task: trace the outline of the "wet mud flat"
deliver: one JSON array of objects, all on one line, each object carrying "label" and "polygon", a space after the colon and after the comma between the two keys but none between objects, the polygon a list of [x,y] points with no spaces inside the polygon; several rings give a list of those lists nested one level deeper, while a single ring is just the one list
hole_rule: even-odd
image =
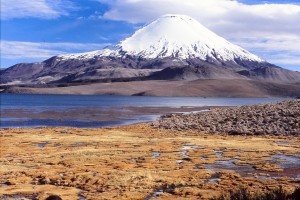
[{"label": "wet mud flat", "polygon": [[292,191],[300,187],[300,142],[299,137],[291,136],[237,136],[211,135],[206,132],[197,130],[184,130],[180,131],[161,129],[155,129],[146,123],[119,127],[96,129],[72,128],[22,128],[0,129],[0,199],[45,199],[51,195],[57,195],[64,199],[177,199],[213,199],[231,190],[245,187],[252,191],[259,191],[270,190],[280,186]]},{"label": "wet mud flat", "polygon": [[208,111],[217,106],[204,106],[198,107],[192,106],[170,107],[157,107],[153,106],[145,107],[123,106],[116,106],[114,107],[99,107],[91,108],[87,107],[57,108],[42,107],[18,108],[1,108],[1,112],[0,127],[10,128],[11,127],[37,127],[41,126],[54,127],[66,127],[89,128],[95,128],[111,126],[117,126],[152,121],[156,120],[162,115],[170,113],[194,113]]}]

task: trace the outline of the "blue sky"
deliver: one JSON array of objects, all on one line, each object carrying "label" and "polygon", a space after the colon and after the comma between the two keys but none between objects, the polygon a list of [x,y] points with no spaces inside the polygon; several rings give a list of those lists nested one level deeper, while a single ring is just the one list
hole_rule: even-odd
[{"label": "blue sky", "polygon": [[285,1],[281,0],[264,1],[252,0],[213,0],[207,1],[189,0],[75,0],[1,0],[1,67],[8,67],[19,62],[38,62],[59,54],[97,50],[109,45],[114,44],[130,35],[139,28],[164,14],[185,14],[190,15],[215,32],[228,40],[245,48],[270,62],[289,69],[300,71],[300,0]]}]

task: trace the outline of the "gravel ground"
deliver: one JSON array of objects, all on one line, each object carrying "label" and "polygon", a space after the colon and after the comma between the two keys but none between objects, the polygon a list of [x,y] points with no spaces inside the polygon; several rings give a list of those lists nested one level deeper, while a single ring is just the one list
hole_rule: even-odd
[{"label": "gravel ground", "polygon": [[233,135],[287,135],[300,136],[300,100],[290,100],[282,102],[249,106],[244,106],[229,108],[221,108],[211,109],[210,111],[196,114],[170,114],[164,116],[159,120],[151,124],[157,128],[161,128],[179,130],[185,130],[194,129],[204,131],[211,133],[219,133]]}]

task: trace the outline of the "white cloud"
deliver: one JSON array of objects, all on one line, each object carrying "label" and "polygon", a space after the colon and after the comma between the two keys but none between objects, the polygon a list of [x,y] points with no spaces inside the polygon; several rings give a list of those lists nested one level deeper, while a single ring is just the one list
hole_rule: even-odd
[{"label": "white cloud", "polygon": [[83,43],[39,43],[31,42],[9,41],[1,41],[1,59],[20,59],[24,58],[37,59],[46,59],[56,55],[69,53],[90,51],[102,49],[102,48],[111,44]]},{"label": "white cloud", "polygon": [[248,31],[248,35],[252,35],[254,33],[269,33],[270,31],[283,32],[290,31],[300,33],[300,26],[297,26],[300,20],[300,6],[293,4],[267,4],[247,5],[234,0],[211,0],[207,1],[193,0],[121,0],[98,0],[101,2],[109,5],[110,9],[102,16],[105,18],[115,20],[120,20],[135,23],[146,23],[151,21],[162,15],[170,13],[181,14],[185,14],[195,18],[203,24],[220,34],[230,36],[244,34]]},{"label": "white cloud", "polygon": [[279,55],[281,54],[278,55],[270,56],[270,61],[274,63],[277,63],[285,65],[299,65],[296,67],[297,66],[293,67],[298,70],[300,70],[300,67],[298,67],[300,64],[300,55],[289,55],[291,56],[285,55]]},{"label": "white cloud", "polygon": [[2,1],[1,2],[1,19],[6,20],[16,18],[37,18],[50,19],[59,17],[64,15],[68,15],[68,11],[71,10],[75,9],[75,6],[68,0],[4,0]]},{"label": "white cloud", "polygon": [[300,54],[300,48],[299,50],[300,44],[300,35],[276,35],[267,37],[259,38],[254,37],[248,38],[246,38],[232,39],[232,41],[246,48],[250,48],[256,50],[263,50],[264,52],[281,51],[287,51],[293,54],[293,53]]},{"label": "white cloud", "polygon": [[[300,53],[300,28],[299,24],[300,20],[300,5],[290,3],[280,4],[265,3],[250,5],[234,0],[211,0],[207,1],[197,0],[105,0],[97,0],[100,2],[109,5],[110,9],[102,16],[107,19],[126,21],[132,23],[148,23],[162,15],[170,13],[177,14],[186,14],[196,19],[204,25],[225,38],[236,43],[266,59],[277,64],[293,63],[300,64],[297,57]],[[282,55],[275,58],[271,55]]]},{"label": "white cloud", "polygon": [[260,56],[269,62],[289,69],[294,70],[300,71],[300,35],[290,35],[275,35],[271,37],[257,38],[258,37],[244,38],[232,39],[232,42],[246,49],[251,51]]}]

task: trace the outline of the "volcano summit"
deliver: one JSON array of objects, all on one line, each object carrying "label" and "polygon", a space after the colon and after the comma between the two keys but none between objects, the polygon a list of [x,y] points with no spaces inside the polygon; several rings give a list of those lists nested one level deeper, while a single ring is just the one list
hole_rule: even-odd
[{"label": "volcano summit", "polygon": [[1,71],[1,83],[7,85],[26,84],[54,86],[58,84],[82,84],[108,82],[124,82],[141,81],[145,82],[155,80],[172,81],[218,80],[259,81],[267,82],[274,84],[293,84],[300,81],[300,73],[287,70],[271,64],[255,55],[240,47],[229,42],[206,28],[194,19],[190,17],[182,15],[165,15],[146,26],[136,31],[131,37],[127,38],[116,45],[108,47],[102,50],[84,53],[60,55],[51,58],[40,63],[21,63]]}]

